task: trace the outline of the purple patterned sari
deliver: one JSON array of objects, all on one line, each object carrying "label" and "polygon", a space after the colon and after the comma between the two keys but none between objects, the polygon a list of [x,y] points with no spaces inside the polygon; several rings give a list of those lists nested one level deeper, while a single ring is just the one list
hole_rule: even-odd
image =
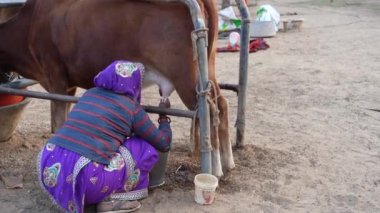
[{"label": "purple patterned sari", "polygon": [[[148,196],[149,173],[158,160],[158,154],[154,147],[147,142],[137,137],[130,137],[125,140],[113,157],[109,165],[100,164],[93,161],[74,152],[49,143],[45,145],[38,158],[38,171],[41,187],[47,191],[50,197],[55,204],[65,211],[78,213],[83,211],[85,205],[98,203],[105,199],[135,200],[144,198]],[[96,86],[112,90],[117,93],[121,93],[130,96],[140,103],[141,91],[141,84],[143,68],[141,64],[127,62],[125,61],[115,61],[93,79]]]},{"label": "purple patterned sari", "polygon": [[38,167],[39,180],[42,187],[48,192],[54,203],[69,212],[83,212],[84,205],[98,203],[106,198],[126,200],[135,200],[144,198],[148,196],[149,172],[157,161],[158,157],[157,151],[151,145],[139,138],[132,137],[126,140],[112,159],[109,165],[99,164],[79,155],[76,153],[52,144],[47,143],[39,156]]}]

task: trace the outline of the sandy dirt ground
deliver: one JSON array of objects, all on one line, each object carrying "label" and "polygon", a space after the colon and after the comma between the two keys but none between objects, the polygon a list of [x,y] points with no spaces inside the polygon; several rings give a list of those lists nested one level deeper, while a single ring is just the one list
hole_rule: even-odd
[{"label": "sandy dirt ground", "polygon": [[[190,119],[173,118],[174,139],[167,172],[166,186],[152,191],[147,199],[143,200],[140,212],[280,212],[380,212],[380,113],[370,109],[380,109],[380,3],[376,0],[290,0],[258,1],[259,5],[270,2],[281,14],[298,13],[287,18],[305,18],[302,29],[279,33],[273,38],[265,39],[271,47],[267,50],[250,54],[246,121],[246,149],[233,151],[237,167],[220,182],[215,202],[209,206],[199,206],[194,201],[193,177],[198,171],[197,163],[188,157]],[[0,144],[0,174],[4,177],[14,177],[22,175],[22,189],[7,189],[0,180],[0,213],[21,213],[58,212],[39,188],[35,168],[37,154],[43,144],[50,136],[50,113],[48,101],[34,99],[27,107],[11,140]],[[239,53],[220,53],[217,58],[218,77],[220,82],[237,83]],[[231,140],[235,142],[235,130],[233,126],[236,116],[237,99],[234,93],[225,90],[224,95],[230,100]],[[148,104],[157,104],[158,96],[155,88],[144,91],[143,103]],[[184,108],[177,96],[172,96],[173,107]],[[43,90],[37,85],[30,90]]]}]

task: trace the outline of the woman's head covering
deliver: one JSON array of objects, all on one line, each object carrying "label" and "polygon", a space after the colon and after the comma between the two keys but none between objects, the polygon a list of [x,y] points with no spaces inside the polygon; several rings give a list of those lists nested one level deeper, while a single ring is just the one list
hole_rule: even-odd
[{"label": "woman's head covering", "polygon": [[115,61],[103,70],[94,78],[94,82],[95,86],[114,91],[115,93],[124,94],[130,96],[134,99],[140,103],[141,99],[142,79],[143,74],[144,70],[144,66],[140,63],[136,63],[128,61],[122,60],[118,60],[120,61]]}]

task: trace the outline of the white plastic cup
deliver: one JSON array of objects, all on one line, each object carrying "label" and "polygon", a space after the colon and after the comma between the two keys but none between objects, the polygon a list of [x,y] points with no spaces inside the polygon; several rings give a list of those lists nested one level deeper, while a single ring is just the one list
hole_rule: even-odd
[{"label": "white plastic cup", "polygon": [[218,179],[214,175],[208,174],[200,174],[196,175],[194,180],[195,188],[195,193],[194,198],[196,203],[204,205],[209,205],[213,203],[215,196],[215,191],[218,185]]},{"label": "white plastic cup", "polygon": [[229,36],[229,41],[231,46],[233,47],[237,45],[240,45],[240,34],[237,32],[231,32]]}]

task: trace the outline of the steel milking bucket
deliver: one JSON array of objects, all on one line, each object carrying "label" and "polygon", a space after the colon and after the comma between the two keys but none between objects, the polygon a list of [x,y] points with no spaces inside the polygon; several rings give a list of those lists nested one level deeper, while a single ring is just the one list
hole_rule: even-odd
[{"label": "steel milking bucket", "polygon": [[153,188],[161,186],[165,184],[165,175],[167,163],[169,152],[165,152],[165,153],[157,151],[159,155],[159,159],[149,174],[149,188]]}]

